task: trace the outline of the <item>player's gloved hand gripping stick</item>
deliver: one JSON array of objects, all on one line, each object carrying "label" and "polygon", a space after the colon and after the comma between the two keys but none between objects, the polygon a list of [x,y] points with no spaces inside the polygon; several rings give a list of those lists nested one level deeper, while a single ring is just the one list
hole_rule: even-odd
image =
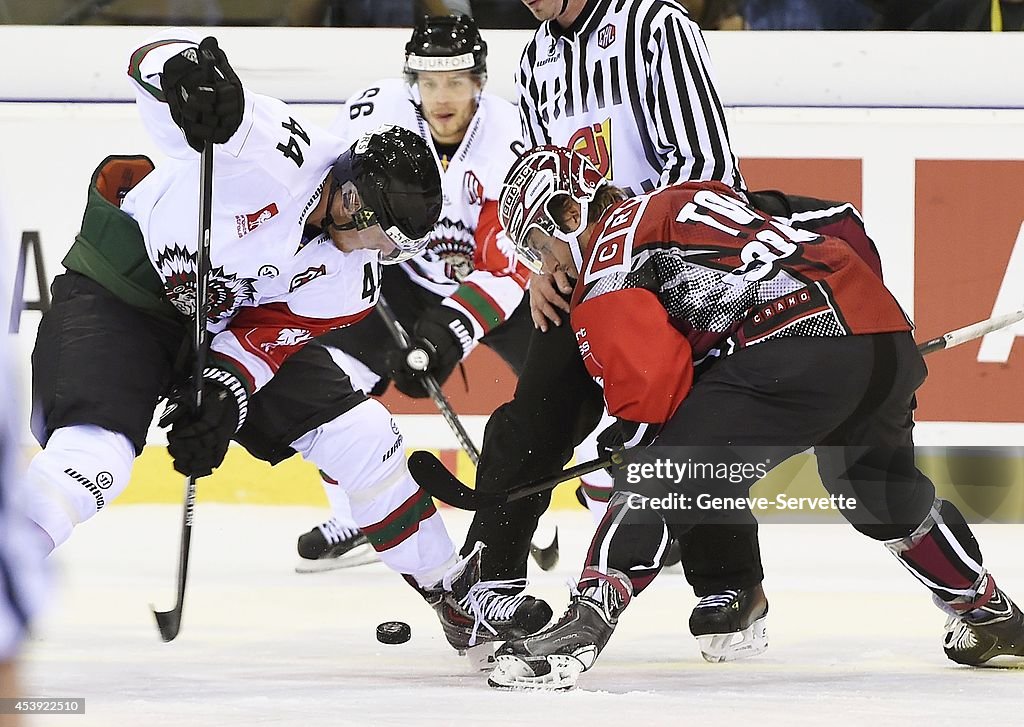
[{"label": "player's gloved hand gripping stick", "polygon": [[[621,464],[623,460],[621,450],[608,456],[582,463],[549,476],[531,481],[502,493],[479,492],[464,485],[431,453],[423,451],[415,451],[409,458],[409,469],[417,483],[432,496],[452,506],[467,510],[478,510],[493,507],[551,489],[560,483],[606,467]],[[919,345],[918,349],[922,355],[954,347],[1014,324],[1024,319],[1024,309],[989,319],[960,328]]]},{"label": "player's gloved hand gripping stick", "polygon": [[475,466],[479,461],[479,452],[443,393],[436,379],[428,370],[430,362],[430,355],[428,351],[412,346],[410,338],[385,299],[380,297],[376,307],[379,314],[402,351],[408,351],[405,364],[411,369],[419,372],[424,387],[453,432],[461,446]]}]

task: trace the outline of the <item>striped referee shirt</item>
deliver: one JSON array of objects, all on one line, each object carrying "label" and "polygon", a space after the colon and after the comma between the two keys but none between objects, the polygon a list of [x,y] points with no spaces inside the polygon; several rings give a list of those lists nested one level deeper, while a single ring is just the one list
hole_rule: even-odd
[{"label": "striped referee shirt", "polygon": [[572,148],[588,156],[610,181],[633,195],[685,180],[717,180],[741,190],[744,185],[729,140],[722,106],[714,85],[709,54],[699,28],[675,0],[591,0],[568,30],[553,21],[543,22],[522,54],[517,86],[521,118],[528,145],[556,144]]}]

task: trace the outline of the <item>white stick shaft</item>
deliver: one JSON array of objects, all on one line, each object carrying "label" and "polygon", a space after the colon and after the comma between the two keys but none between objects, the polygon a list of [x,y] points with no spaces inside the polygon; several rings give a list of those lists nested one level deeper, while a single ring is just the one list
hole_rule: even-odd
[{"label": "white stick shaft", "polygon": [[960,328],[924,343],[918,349],[923,353],[929,353],[933,351],[954,347],[996,331],[1010,326],[1024,319],[1024,309],[995,317]]}]

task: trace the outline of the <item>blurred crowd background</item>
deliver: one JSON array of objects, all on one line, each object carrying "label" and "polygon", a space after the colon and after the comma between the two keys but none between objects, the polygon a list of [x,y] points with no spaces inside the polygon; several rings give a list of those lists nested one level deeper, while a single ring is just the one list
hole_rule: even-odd
[{"label": "blurred crowd background", "polygon": [[[420,14],[470,13],[481,28],[534,28],[537,24],[521,0],[0,0],[0,24],[99,24],[124,25],[410,27]],[[1024,31],[1024,0],[680,0],[705,30],[845,30]]]}]

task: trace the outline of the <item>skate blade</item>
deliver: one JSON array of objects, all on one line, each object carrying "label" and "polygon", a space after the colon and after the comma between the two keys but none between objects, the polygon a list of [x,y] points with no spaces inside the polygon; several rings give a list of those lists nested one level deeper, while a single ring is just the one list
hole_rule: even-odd
[{"label": "skate blade", "polygon": [[494,655],[495,647],[495,642],[488,642],[470,647],[466,649],[459,649],[458,654],[466,659],[469,670],[474,673],[485,672],[492,670],[496,664]]},{"label": "skate blade", "polygon": [[994,656],[988,660],[979,664],[967,664],[973,668],[1001,670],[1024,670],[1024,656],[1015,654],[1006,653],[1002,653]]},{"label": "skate blade", "polygon": [[546,659],[549,670],[546,674],[538,675],[530,664],[516,656],[510,655],[496,656],[497,664],[488,679],[488,685],[493,688],[506,690],[561,691],[567,691],[575,688],[580,674],[585,670],[583,664],[577,659],[569,655],[548,655]]},{"label": "skate blade", "polygon": [[324,558],[313,560],[301,559],[299,563],[295,568],[296,573],[315,573],[350,568],[379,561],[379,557],[376,551],[368,544],[357,546],[339,557],[333,558]]},{"label": "skate blade", "polygon": [[707,661],[711,663],[718,663],[743,659],[755,656],[766,651],[768,647],[768,641],[766,631],[766,616],[753,622],[750,627],[742,631],[723,634],[709,634],[696,637],[703,657]]}]

